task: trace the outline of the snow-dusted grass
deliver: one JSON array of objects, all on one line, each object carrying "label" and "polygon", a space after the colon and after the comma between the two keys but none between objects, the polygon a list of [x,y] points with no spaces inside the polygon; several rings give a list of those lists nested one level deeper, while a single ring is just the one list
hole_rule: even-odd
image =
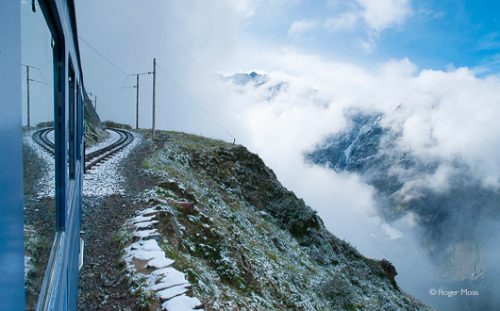
[{"label": "snow-dusted grass", "polygon": [[[177,270],[172,265],[176,262],[168,257],[158,243],[159,233],[156,227],[159,222],[156,218],[159,212],[171,212],[172,208],[167,205],[160,205],[153,208],[149,208],[141,211],[127,222],[127,227],[133,230],[132,234],[137,241],[125,248],[125,252],[124,259],[131,277],[136,283],[147,288],[134,289],[135,291],[146,292],[154,292],[157,298],[162,302],[161,306],[162,310],[175,311],[180,311],[191,310],[202,305],[199,299],[186,295],[192,285],[188,282],[185,274]],[[142,283],[136,280],[143,280]]]}]

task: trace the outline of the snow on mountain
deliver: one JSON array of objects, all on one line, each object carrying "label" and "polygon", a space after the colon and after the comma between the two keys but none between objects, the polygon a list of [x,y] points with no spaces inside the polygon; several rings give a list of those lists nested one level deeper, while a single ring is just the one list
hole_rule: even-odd
[{"label": "snow on mountain", "polygon": [[282,92],[286,92],[289,87],[289,83],[282,81],[276,81],[272,79],[266,74],[260,74],[254,71],[248,73],[237,73],[229,75],[223,75],[221,80],[230,82],[240,87],[244,87],[263,88],[267,100],[269,101]]},{"label": "snow on mountain", "polygon": [[268,82],[270,77],[264,74],[259,74],[253,71],[249,73],[237,73],[230,76],[225,77],[226,79],[231,81],[236,84],[242,86],[246,85],[249,83],[257,87],[262,85]]},{"label": "snow on mountain", "polygon": [[[379,212],[389,223],[408,214],[414,215],[422,238],[421,242],[429,256],[438,268],[438,278],[448,285],[453,284],[462,286],[471,285],[482,290],[483,302],[490,301],[493,293],[487,284],[498,274],[494,256],[489,249],[490,245],[485,240],[485,231],[495,232],[492,226],[500,217],[500,193],[495,189],[484,186],[472,173],[470,167],[458,158],[446,163],[438,159],[421,158],[400,143],[402,133],[384,125],[384,114],[368,114],[358,111],[348,113],[349,124],[343,131],[329,136],[311,152],[306,155],[307,161],[319,165],[323,165],[338,172],[349,172],[358,174],[377,190]],[[445,168],[447,175],[444,182],[439,178]]]}]

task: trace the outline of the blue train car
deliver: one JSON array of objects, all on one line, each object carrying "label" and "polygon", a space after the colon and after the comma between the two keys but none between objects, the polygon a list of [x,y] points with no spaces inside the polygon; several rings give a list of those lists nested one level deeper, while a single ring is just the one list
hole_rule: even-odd
[{"label": "blue train car", "polygon": [[[78,273],[83,253],[80,240],[80,226],[82,199],[83,163],[83,100],[84,84],[79,52],[78,39],[74,4],[72,0],[39,0],[37,5],[29,0],[29,5],[42,12],[46,25],[50,31],[52,48],[53,80],[48,83],[53,89],[53,111],[55,172],[54,235],[49,257],[36,307],[37,310],[75,310],[77,306]],[[1,105],[0,122],[0,223],[0,310],[25,310],[24,280],[23,211],[22,113],[21,88],[21,1],[17,0],[0,1],[0,101]]]}]

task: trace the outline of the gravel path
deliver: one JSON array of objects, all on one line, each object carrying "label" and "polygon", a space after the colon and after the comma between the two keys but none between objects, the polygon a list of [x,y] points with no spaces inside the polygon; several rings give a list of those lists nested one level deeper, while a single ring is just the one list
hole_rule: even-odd
[{"label": "gravel path", "polygon": [[120,162],[118,170],[120,174],[124,179],[122,194],[115,194],[108,196],[84,196],[82,223],[82,237],[85,243],[84,265],[80,273],[79,290],[79,310],[136,310],[135,299],[128,291],[129,287],[125,272],[125,267],[121,259],[123,248],[120,244],[119,233],[126,219],[136,211],[147,207],[147,203],[137,199],[141,192],[152,187],[158,183],[158,178],[149,175],[141,169],[143,160],[154,151],[151,141],[145,138]]},{"label": "gravel path", "polygon": [[85,242],[84,265],[80,272],[79,289],[79,310],[119,310],[134,309],[134,298],[129,294],[127,281],[124,268],[120,261],[121,249],[117,233],[121,228],[126,215],[135,208],[129,204],[131,198],[120,195],[114,195],[104,198],[85,197],[84,200],[81,236]]}]

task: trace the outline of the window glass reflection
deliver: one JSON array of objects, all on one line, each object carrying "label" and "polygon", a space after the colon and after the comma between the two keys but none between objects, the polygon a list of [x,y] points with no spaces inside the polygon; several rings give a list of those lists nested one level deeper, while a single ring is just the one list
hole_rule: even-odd
[{"label": "window glass reflection", "polygon": [[22,72],[23,147],[24,180],[25,254],[25,270],[26,304],[27,310],[34,310],[49,257],[54,235],[55,178],[55,163],[53,153],[54,132],[53,127],[54,109],[53,70],[52,37],[43,15],[38,6],[36,12],[32,12],[31,1],[24,1],[22,5],[22,64],[20,68]]}]

